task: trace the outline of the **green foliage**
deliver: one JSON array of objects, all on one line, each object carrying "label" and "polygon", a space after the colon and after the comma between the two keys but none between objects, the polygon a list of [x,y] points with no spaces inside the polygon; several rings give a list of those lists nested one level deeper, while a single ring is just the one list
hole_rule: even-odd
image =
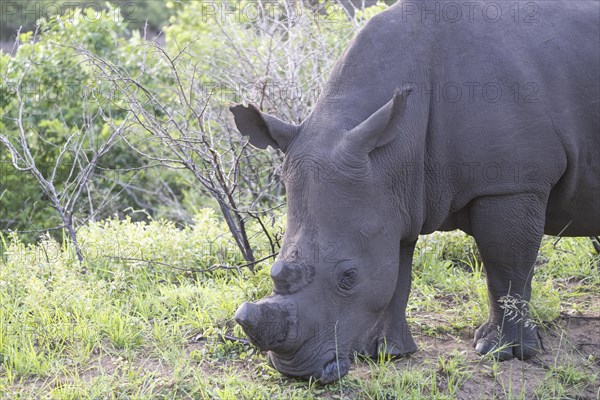
[{"label": "green foliage", "polygon": [[[34,36],[32,32],[22,34],[20,38],[22,43],[14,56],[0,54],[3,82],[0,103],[0,112],[3,116],[2,134],[20,148],[18,119],[21,118],[27,141],[38,168],[46,178],[50,179],[56,166],[53,179],[59,191],[63,190],[62,183],[71,174],[78,172],[78,166],[73,166],[77,150],[94,148],[102,135],[106,135],[107,125],[94,116],[100,106],[85,100],[96,77],[90,75],[78,61],[75,50],[67,45],[77,39],[92,46],[99,55],[108,56],[118,47],[118,40],[112,40],[111,35],[121,35],[125,33],[125,27],[105,16],[96,23],[86,23],[86,13],[75,11],[72,15],[40,21],[40,33]],[[0,219],[5,227],[23,230],[41,230],[59,225],[59,221],[34,180],[29,173],[15,170],[11,164],[11,157],[3,145],[0,154],[2,195],[0,199]],[[22,105],[17,95],[17,88],[22,100]],[[34,239],[36,235],[28,235],[29,240]],[[20,212],[24,207],[28,212]],[[66,44],[60,47],[57,43]],[[65,146],[67,151],[61,152]],[[74,137],[73,143],[68,142]]]},{"label": "green foliage", "polygon": [[163,1],[151,0],[129,1],[122,0],[118,1],[91,0],[83,2],[77,2],[61,0],[46,1],[12,0],[2,2],[2,25],[0,32],[1,38],[12,38],[20,28],[22,32],[30,32],[35,30],[36,22],[42,18],[49,19],[57,15],[65,15],[77,7],[91,8],[94,12],[90,17],[90,21],[98,20],[101,10],[111,10],[111,17],[123,19],[130,29],[144,29],[146,22],[149,29],[156,31],[168,23],[170,16],[174,14],[177,8],[180,7],[181,1]]},{"label": "green foliage", "polygon": [[[243,341],[243,331],[232,321],[236,307],[243,301],[259,299],[270,293],[269,259],[257,265],[255,273],[234,267],[244,263],[223,219],[217,214],[214,200],[201,191],[188,171],[150,168],[128,144],[121,142],[101,160],[89,187],[91,203],[103,206],[92,214],[86,201],[76,210],[81,222],[93,214],[97,220],[82,224],[78,231],[87,273],[81,275],[72,244],[60,235],[0,234],[0,398],[298,398],[373,398],[456,398],[475,375],[489,369],[494,382],[500,382],[507,367],[487,360],[473,362],[463,353],[449,353],[426,362],[378,360],[360,362],[342,381],[326,387],[284,379],[269,366],[265,354]],[[130,104],[126,94],[145,101],[142,106],[161,123],[188,123],[194,129],[202,126],[220,150],[219,155],[227,163],[234,161],[227,149],[241,147],[240,139],[233,139],[231,121],[222,111],[233,101],[253,101],[267,110],[277,109],[282,118],[298,122],[309,113],[336,59],[357,28],[385,6],[371,8],[350,20],[333,15],[304,12],[294,18],[277,7],[259,21],[247,11],[254,6],[250,1],[223,1],[214,13],[204,1],[178,3],[144,2],[144,6],[165,18],[163,4],[175,13],[166,32],[165,48],[147,42],[113,7],[97,18],[94,11],[75,11],[62,17],[41,20],[38,34],[22,33],[20,50],[12,56],[0,53],[0,115],[0,132],[15,141],[19,133],[16,85],[23,87],[23,124],[39,167],[47,176],[61,156],[55,180],[59,191],[80,147],[88,157],[125,117]],[[418,340],[456,338],[466,343],[488,313],[485,271],[473,240],[462,233],[436,234],[421,238],[415,255],[409,320]],[[586,239],[544,239],[533,283],[532,320],[546,330],[556,330],[560,314],[595,311],[600,287],[598,260]],[[0,221],[3,229],[47,229],[58,225],[57,217],[29,174],[15,171],[3,146],[0,151]],[[554,363],[533,395],[539,398],[571,398],[598,383],[594,356],[586,354],[583,368],[579,356]],[[252,203],[259,209],[281,202],[283,189],[277,187],[278,154],[265,152],[244,167],[245,178],[257,169],[258,182],[247,182],[234,193],[242,205]],[[264,227],[273,237],[282,232],[285,221],[280,213],[270,213],[263,227],[251,218],[247,228],[257,259],[273,251],[262,232]],[[124,138],[135,143],[136,150],[162,159],[171,155],[141,123],[131,124]],[[503,383],[499,398],[514,398],[510,386]],[[189,94],[190,108],[175,88],[181,84]],[[71,136],[79,145],[59,155]],[[267,180],[272,197],[257,197]],[[111,68],[136,80],[117,80]],[[193,112],[206,106],[202,125]],[[222,19],[222,11],[238,17]]]},{"label": "green foliage", "polygon": [[[105,79],[94,66],[83,62],[82,51],[112,62],[119,68],[127,68],[135,75],[144,67],[148,77],[163,76],[160,67],[141,45],[142,41],[138,32],[130,33],[119,12],[112,7],[99,14],[91,8],[84,11],[75,9],[63,16],[40,20],[38,32],[21,33],[19,50],[11,56],[0,52],[0,69],[3,81],[0,90],[1,131],[17,148],[21,148],[18,119],[21,118],[28,146],[38,168],[46,179],[51,180],[59,193],[66,189],[65,182],[82,171],[79,159],[90,159],[123,120],[127,105],[115,90],[113,83]],[[185,174],[146,168],[146,164],[122,139],[102,158],[86,190],[86,199],[77,209],[78,218],[103,218],[122,213],[133,205],[146,208],[146,213],[168,215],[171,209],[168,201],[174,197],[183,200],[189,187]],[[45,230],[61,225],[60,220],[29,172],[19,171],[12,166],[12,157],[3,145],[0,149],[0,221],[4,229],[22,231],[22,239],[32,242]],[[134,130],[127,139],[132,141],[143,140]],[[145,218],[145,213],[129,213],[134,218]],[[143,151],[148,147],[141,143],[138,150]],[[141,79],[141,83],[151,86],[151,82]],[[180,220],[188,217],[175,214]],[[60,231],[53,231],[59,239]],[[149,59],[143,64],[139,62],[143,59]],[[17,95],[18,88],[22,103]]]},{"label": "green foliage", "polygon": [[[415,323],[420,324],[419,312],[443,313],[448,316],[462,315],[462,318],[451,319],[452,329],[460,329],[467,327],[476,327],[483,323],[488,311],[488,298],[484,267],[480,260],[473,238],[457,231],[444,234],[436,233],[422,237],[418,243],[413,264],[414,278],[413,282],[412,299],[409,303],[409,315],[415,316]],[[567,277],[571,280],[580,280],[578,291],[570,294],[573,299],[572,306],[576,307],[582,300],[578,292],[586,293],[597,292],[600,288],[600,271],[596,268],[597,258],[592,256],[593,249],[590,242],[584,238],[563,238],[555,249],[553,244],[556,238],[543,239],[539,260],[532,283],[533,291],[530,303],[531,317],[536,324],[543,324],[554,320],[559,316],[561,304],[564,300],[559,294],[559,290],[565,287],[557,277]],[[437,331],[426,324],[421,327],[429,332]]]},{"label": "green foliage", "polygon": [[[268,274],[261,271],[251,277],[246,270],[217,269],[204,272],[199,271],[214,265],[232,265],[239,260],[239,255],[229,251],[234,245],[227,240],[227,229],[211,210],[207,209],[198,214],[196,225],[182,230],[165,221],[153,221],[149,224],[112,220],[90,225],[81,230],[82,247],[86,257],[87,275],[81,275],[71,247],[47,237],[36,245],[26,245],[15,236],[6,239],[0,268],[0,347],[3,362],[0,368],[5,378],[24,376],[47,376],[66,373],[67,369],[92,362],[95,354],[130,354],[144,346],[156,357],[170,359],[193,336],[217,337],[226,333],[241,335],[239,328],[234,327],[231,319],[236,307],[248,294],[260,289],[256,296],[265,295]],[[234,351],[236,346],[209,353],[210,358],[221,359]]]},{"label": "green foliage", "polygon": [[[191,127],[192,132],[206,131],[225,168],[233,168],[242,146],[224,110],[232,101],[253,101],[268,109],[278,108],[280,116],[297,122],[308,114],[334,62],[357,28],[384,6],[378,6],[359,13],[353,22],[340,14],[322,15],[299,7],[290,14],[278,3],[266,2],[273,8],[259,18],[250,11],[256,9],[256,2],[211,2],[217,9],[213,14],[203,2],[165,3],[176,14],[166,32],[166,49],[146,41],[129,25],[127,11],[108,6],[102,13],[95,7],[82,11],[69,7],[62,16],[41,17],[37,31],[21,33],[19,50],[11,56],[0,52],[0,67],[4,83],[0,88],[1,131],[16,145],[19,132],[18,118],[22,116],[23,128],[37,166],[47,179],[58,166],[52,181],[60,193],[64,188],[68,176],[76,176],[81,167],[75,162],[82,149],[87,159],[127,116],[132,96],[140,99],[144,108],[169,130],[172,123]],[[152,163],[139,154],[165,159],[173,155],[143,124],[152,122],[143,117],[126,129],[127,135],[100,160],[75,215],[78,221],[128,215],[134,219],[165,216],[189,224],[195,209],[215,205],[214,199],[197,182],[190,172],[146,167]],[[4,230],[18,230],[25,241],[34,242],[41,231],[60,226],[59,218],[29,173],[12,168],[10,155],[3,146],[0,150],[0,219]],[[237,185],[236,198],[240,204],[253,204],[258,210],[280,205],[283,190],[278,182],[277,168],[281,161],[278,153],[259,152],[242,157],[238,173],[244,175],[243,184]],[[198,167],[205,172],[215,167],[197,159]],[[136,2],[135,6],[153,8],[160,2]],[[189,106],[183,105],[181,95],[187,93]],[[60,240],[60,230],[53,230],[54,237]],[[16,93],[21,88],[22,108]],[[196,118],[202,110],[203,120]],[[59,1],[55,9],[62,9]]]},{"label": "green foliage", "polygon": [[356,15],[355,21],[349,20],[344,13],[334,12],[327,14],[314,13],[304,8],[299,4],[284,6],[284,2],[264,2],[246,1],[233,1],[223,0],[209,3],[191,2],[180,10],[170,26],[165,28],[167,49],[173,54],[185,49],[184,57],[190,66],[187,77],[199,80],[201,89],[205,96],[210,92],[212,99],[222,106],[232,102],[251,102],[261,105],[265,110],[277,109],[279,117],[298,122],[305,117],[312,108],[334,63],[356,31],[374,14],[386,7],[380,4]]},{"label": "green foliage", "polygon": [[[259,265],[254,275],[246,269],[209,269],[214,265],[231,266],[241,262],[227,233],[227,227],[212,209],[203,209],[196,215],[194,226],[180,229],[171,222],[158,220],[145,223],[114,219],[89,224],[81,229],[80,235],[88,272],[82,275],[71,245],[46,237],[35,245],[25,244],[15,235],[1,237],[5,250],[0,259],[0,394],[3,398],[36,398],[50,393],[57,398],[119,397],[264,398],[396,398],[396,393],[403,393],[403,398],[460,398],[463,388],[489,372],[500,391],[499,398],[527,398],[513,395],[516,377],[505,380],[510,363],[499,363],[489,360],[473,361],[467,343],[458,344],[460,350],[430,358],[424,338],[434,336],[442,343],[448,335],[470,336],[482,317],[485,294],[473,289],[484,284],[479,267],[472,273],[441,259],[426,258],[427,265],[421,264],[425,252],[438,254],[446,248],[463,247],[466,239],[456,234],[425,237],[417,255],[413,294],[410,301],[411,328],[422,348],[424,361],[406,359],[394,362],[384,358],[373,361],[360,359],[350,374],[339,382],[326,387],[285,379],[268,366],[266,355],[244,342],[224,338],[245,336],[233,319],[234,310],[241,302],[261,298],[272,290],[266,261]],[[526,390],[539,398],[562,398],[584,392],[597,383],[592,360],[583,353],[572,359],[564,348],[556,350],[556,361],[536,387]],[[534,320],[544,329],[559,329],[550,320],[571,295],[586,285],[599,285],[600,275],[592,275],[568,288],[552,288],[546,277],[534,279],[534,309],[548,307],[552,312],[542,311]],[[580,250],[569,261],[586,258],[585,239],[578,239],[569,245]],[[256,245],[269,250],[269,244],[263,239]],[[437,251],[431,244],[437,242],[447,244]],[[451,328],[438,329],[440,321]],[[257,232],[261,227],[251,225],[251,232]],[[551,259],[556,254],[545,252]],[[591,303],[586,311],[594,310]]]}]

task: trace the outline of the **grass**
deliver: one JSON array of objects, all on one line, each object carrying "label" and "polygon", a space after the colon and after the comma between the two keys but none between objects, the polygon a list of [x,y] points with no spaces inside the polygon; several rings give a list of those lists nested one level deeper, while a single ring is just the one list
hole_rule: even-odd
[{"label": "grass", "polygon": [[442,399],[469,398],[530,399],[593,398],[599,394],[598,332],[586,346],[573,332],[583,335],[595,326],[576,316],[597,317],[600,298],[600,270],[588,239],[545,239],[540,254],[531,304],[532,317],[549,344],[544,355],[527,364],[517,360],[500,363],[492,359],[476,357],[470,345],[475,328],[484,321],[488,309],[484,272],[472,239],[460,233],[436,234],[422,238],[415,255],[413,288],[407,317],[421,351],[409,358],[392,361],[382,357],[376,360],[357,359],[348,375],[340,381],[324,387],[312,382],[301,382],[284,378],[268,366],[265,354],[245,342],[226,339],[245,336],[232,317],[240,302],[261,298],[271,291],[268,262],[257,266],[256,275],[244,270],[185,271],[204,269],[216,263],[241,264],[227,239],[225,227],[212,213],[204,211],[193,228],[179,229],[168,223],[158,221],[145,225],[116,220],[92,224],[79,231],[86,258],[87,274],[81,274],[70,245],[44,237],[34,246],[25,246],[14,237],[4,237],[0,265],[0,399],[163,399],[182,398],[205,399],[347,399]]}]

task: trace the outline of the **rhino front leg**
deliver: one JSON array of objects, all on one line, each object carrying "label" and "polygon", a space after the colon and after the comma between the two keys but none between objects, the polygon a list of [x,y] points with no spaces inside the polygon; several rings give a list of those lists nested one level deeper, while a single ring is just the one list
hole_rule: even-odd
[{"label": "rhino front leg", "polygon": [[522,359],[529,358],[539,351],[540,345],[536,328],[529,318],[528,305],[531,295],[531,283],[534,265],[543,233],[546,197],[532,194],[492,196],[477,199],[470,211],[471,229],[482,257],[486,272],[490,307],[489,320],[476,331],[474,345],[478,354],[487,354],[493,352],[499,359],[506,360],[515,357]]},{"label": "rhino front leg", "polygon": [[374,357],[383,354],[394,357],[401,357],[416,352],[417,348],[407,323],[406,318],[406,308],[410,292],[411,282],[412,259],[416,241],[406,245],[402,244],[400,250],[400,257],[399,272],[395,291],[391,301],[382,314],[379,325],[374,334],[373,345],[373,350],[369,352],[369,356]]}]

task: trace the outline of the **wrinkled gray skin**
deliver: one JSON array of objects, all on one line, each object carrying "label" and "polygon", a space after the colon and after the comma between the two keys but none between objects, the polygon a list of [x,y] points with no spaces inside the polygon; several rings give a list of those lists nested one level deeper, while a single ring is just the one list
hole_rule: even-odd
[{"label": "wrinkled gray skin", "polygon": [[[268,350],[272,365],[286,375],[332,382],[347,373],[354,352],[376,357],[379,351],[402,357],[417,350],[404,316],[411,283],[411,257],[419,234],[458,229],[474,236],[485,265],[490,299],[490,318],[475,334],[475,350],[483,355],[506,343],[513,345],[496,354],[500,359],[528,358],[541,349],[536,331],[527,321],[526,305],[518,318],[505,318],[499,299],[507,294],[520,301],[530,300],[532,272],[542,235],[587,236],[600,234],[599,17],[599,3],[590,1],[540,1],[535,23],[515,22],[506,5],[503,19],[496,23],[487,22],[476,9],[472,22],[465,16],[456,24],[408,15],[405,3],[397,5],[371,19],[338,61],[314,110],[301,125],[288,124],[251,106],[231,107],[239,131],[259,148],[280,148],[285,154],[282,178],[287,190],[287,226],[281,252],[271,271],[275,291],[256,303],[243,303],[234,316],[256,346]],[[441,86],[454,82],[464,89],[458,102],[452,93],[430,92],[436,81]],[[481,88],[488,83],[500,84],[504,94],[494,102],[492,89],[484,99]],[[516,98],[509,87],[518,84],[520,92]],[[477,83],[472,98],[466,84]]]}]

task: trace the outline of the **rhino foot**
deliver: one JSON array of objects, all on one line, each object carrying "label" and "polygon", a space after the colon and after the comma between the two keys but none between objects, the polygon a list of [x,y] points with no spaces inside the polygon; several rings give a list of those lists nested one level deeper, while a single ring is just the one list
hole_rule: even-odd
[{"label": "rhino foot", "polygon": [[377,342],[377,353],[395,358],[407,356],[417,351],[417,347],[411,333],[405,318],[398,319],[388,320]]},{"label": "rhino foot", "polygon": [[477,353],[482,355],[491,354],[496,358],[500,360],[509,360],[515,357],[522,360],[530,358],[539,352],[543,348],[542,343],[536,328],[533,324],[529,325],[521,323],[517,323],[509,321],[505,321],[501,326],[492,322],[488,322],[478,328],[475,334],[474,345]]},{"label": "rhino foot", "polygon": [[389,357],[396,358],[404,357],[417,351],[417,346],[413,340],[412,336],[402,338],[402,340],[395,340],[392,338],[386,337],[379,339],[377,349],[378,354],[382,354]]},{"label": "rhino foot", "polygon": [[[358,354],[371,358],[376,359],[381,355],[393,358],[400,358],[416,352],[418,348],[407,325],[406,320],[392,322],[386,327],[387,329],[382,330],[371,339],[366,344]],[[395,325],[394,329],[390,329],[392,325]]]}]

